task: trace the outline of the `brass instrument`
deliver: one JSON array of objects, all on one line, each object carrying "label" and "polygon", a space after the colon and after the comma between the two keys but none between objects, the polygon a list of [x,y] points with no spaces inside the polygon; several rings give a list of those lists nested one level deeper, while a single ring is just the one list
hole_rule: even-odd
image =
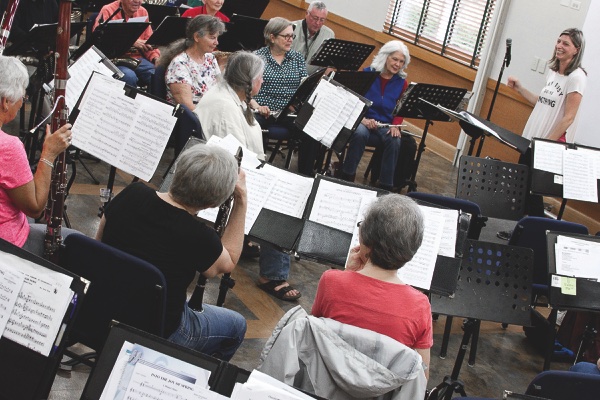
[{"label": "brass instrument", "polygon": [[[233,193],[220,207],[215,221],[214,228],[219,236],[222,237],[233,207],[234,198]],[[196,286],[188,302],[188,306],[192,309],[199,312],[203,311],[203,297],[207,278],[201,274],[198,279]],[[221,306],[224,302],[227,290],[233,288],[236,282],[231,277],[230,273],[223,274],[219,288],[219,293],[217,301],[217,306]],[[243,155],[242,150],[240,146],[235,156],[238,162],[238,167],[240,167]]]},{"label": "brass instrument", "polygon": [[10,0],[5,11],[2,16],[2,19],[0,25],[0,55],[2,55],[4,50],[7,43],[10,32],[14,19],[15,14],[20,0]]},{"label": "brass instrument", "polygon": [[[55,110],[52,116],[51,127],[52,132],[56,132],[59,128],[68,122],[68,109],[65,102],[66,86],[68,76],[69,50],[72,0],[60,0],[57,32],[55,56],[54,93]],[[66,189],[66,152],[62,152],[55,160],[49,194],[45,212],[45,218],[47,225],[45,240],[45,257],[53,262],[57,263],[59,249],[62,242],[61,227],[63,218]]]}]

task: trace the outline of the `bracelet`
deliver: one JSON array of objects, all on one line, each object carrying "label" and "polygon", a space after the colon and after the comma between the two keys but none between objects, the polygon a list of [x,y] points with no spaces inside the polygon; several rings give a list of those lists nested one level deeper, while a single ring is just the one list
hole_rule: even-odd
[{"label": "bracelet", "polygon": [[48,160],[44,158],[40,158],[40,160],[38,161],[42,162],[47,165],[52,169],[54,168],[54,164]]}]

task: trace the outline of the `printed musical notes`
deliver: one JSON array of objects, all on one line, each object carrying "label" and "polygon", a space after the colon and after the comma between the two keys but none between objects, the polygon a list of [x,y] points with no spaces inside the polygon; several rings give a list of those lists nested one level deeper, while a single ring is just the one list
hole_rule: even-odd
[{"label": "printed musical notes", "polygon": [[133,98],[125,95],[123,83],[94,72],[80,104],[80,111],[73,127],[73,145],[124,171],[147,181],[153,176],[177,119],[173,115],[173,106],[152,99],[139,93]]},{"label": "printed musical notes", "polygon": [[593,202],[598,203],[597,182],[594,164],[594,159],[590,157],[590,153],[586,153],[570,149],[566,149],[563,158],[563,197],[565,198]]},{"label": "printed musical notes", "polygon": [[[0,267],[4,270],[8,266],[22,275],[23,279],[22,283],[2,336],[48,357],[51,351],[73,293],[70,289],[72,278],[66,275],[45,268],[11,254],[0,252]],[[4,283],[1,287],[8,287]]]},{"label": "printed musical notes", "polygon": [[1,336],[9,319],[23,283],[25,277],[20,273],[8,265],[4,264],[0,264],[0,336]]}]

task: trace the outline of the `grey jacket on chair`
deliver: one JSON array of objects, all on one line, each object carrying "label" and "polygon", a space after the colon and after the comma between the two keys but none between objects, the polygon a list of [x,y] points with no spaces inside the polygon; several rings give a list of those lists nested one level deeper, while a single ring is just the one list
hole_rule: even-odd
[{"label": "grey jacket on chair", "polygon": [[299,305],[286,313],[276,326],[261,355],[261,364],[259,370],[285,383],[331,400],[344,399],[364,399],[368,398],[402,400],[424,400],[427,381],[421,356],[414,350],[387,336],[325,318],[310,317]]}]

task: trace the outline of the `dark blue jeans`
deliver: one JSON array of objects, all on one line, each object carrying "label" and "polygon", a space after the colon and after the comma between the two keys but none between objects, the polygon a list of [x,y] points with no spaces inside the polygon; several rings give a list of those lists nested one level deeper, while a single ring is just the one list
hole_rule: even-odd
[{"label": "dark blue jeans", "polygon": [[387,133],[390,128],[379,128],[374,130],[370,130],[365,126],[361,122],[349,142],[349,147],[346,154],[342,170],[346,175],[354,175],[364,152],[366,145],[377,147],[383,145],[383,152],[381,168],[379,179],[380,184],[392,187],[394,183],[394,174],[401,144],[401,137],[393,137]]},{"label": "dark blue jeans", "polygon": [[120,71],[124,73],[124,76],[120,79],[130,86],[134,87],[141,86],[146,86],[150,85],[150,82],[155,70],[155,66],[151,62],[146,59],[142,58],[141,62],[135,70],[131,70],[130,68],[122,66],[118,67]]}]

